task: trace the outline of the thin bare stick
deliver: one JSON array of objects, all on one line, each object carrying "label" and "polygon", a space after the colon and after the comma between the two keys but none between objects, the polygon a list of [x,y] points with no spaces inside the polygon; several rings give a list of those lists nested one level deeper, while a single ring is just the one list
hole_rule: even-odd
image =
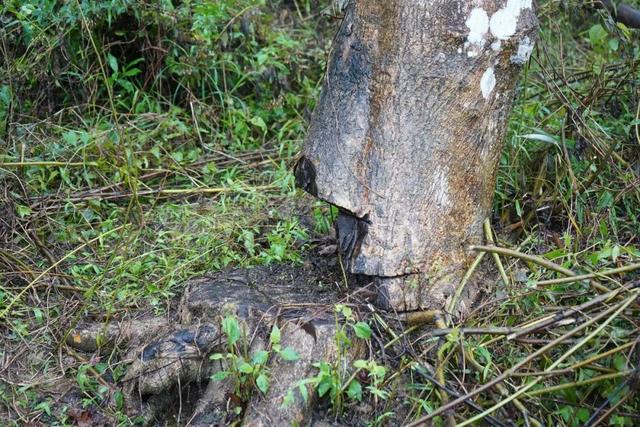
[{"label": "thin bare stick", "polygon": [[527,377],[546,376],[546,377],[550,376],[554,376],[568,374],[574,371],[570,368],[564,368],[566,369],[561,369],[550,371],[546,371],[524,372],[516,372],[511,375],[513,377]]},{"label": "thin bare stick", "polygon": [[444,336],[456,332],[467,335],[506,335],[519,333],[523,329],[508,327],[497,327],[475,328],[470,327],[468,328],[440,328],[431,330],[428,335],[435,336]]},{"label": "thin bare stick", "polygon": [[[437,380],[429,373],[423,371],[427,369],[416,362],[411,362],[410,366],[412,365],[418,368],[412,370],[432,383],[440,389],[445,391],[455,397],[460,397],[460,394],[454,390],[447,387],[446,385],[442,384]],[[477,411],[482,411],[482,407],[481,407],[470,399],[466,399],[464,403]],[[502,422],[492,417],[491,418],[487,417],[486,420],[489,424],[493,425],[502,426],[506,426]]]},{"label": "thin bare stick", "polygon": [[629,272],[640,269],[640,263],[635,263],[626,266],[608,270],[586,274],[578,275],[572,277],[568,277],[555,279],[545,280],[536,282],[532,285],[539,286],[546,286],[550,285],[571,283],[587,279],[610,276],[611,275]]},{"label": "thin bare stick", "polygon": [[22,161],[20,162],[6,162],[0,163],[0,167],[27,167],[48,166],[71,167],[94,166],[99,165],[95,162],[73,162],[51,161]]},{"label": "thin bare stick", "polygon": [[[445,361],[443,355],[444,344],[446,343],[446,340],[440,339],[440,346],[437,352],[438,364],[435,373],[436,378],[441,384],[446,385],[446,381],[444,373],[444,367]],[[449,401],[449,395],[445,389],[441,389],[439,395],[440,393],[440,399],[443,406],[447,405]],[[438,316],[434,318],[435,324],[438,328],[446,328],[446,324],[442,317]],[[456,424],[453,414],[449,413],[445,415],[446,417],[447,425],[450,427],[454,427]]]},{"label": "thin bare stick", "polygon": [[592,383],[614,379],[626,376],[632,371],[628,370],[627,371],[617,372],[612,373],[598,376],[590,378],[585,380],[561,384],[549,387],[545,387],[540,389],[525,393],[526,396],[531,397],[545,394],[550,393],[561,390],[578,387]]},{"label": "thin bare stick", "polygon": [[520,328],[512,334],[506,337],[509,341],[523,335],[529,334],[537,330],[544,328],[569,317],[583,312],[587,309],[596,305],[599,305],[607,302],[614,298],[623,291],[628,291],[630,288],[620,288],[600,295],[580,305],[561,311],[542,321],[525,328]]},{"label": "thin bare stick", "polygon": [[467,283],[471,276],[479,265],[485,254],[485,252],[481,252],[475,259],[463,277],[454,294],[446,310],[448,314],[453,314],[457,306],[458,302]]},{"label": "thin bare stick", "polygon": [[[494,253],[517,258],[537,264],[550,270],[558,272],[567,276],[574,277],[579,275],[571,270],[540,257],[524,253],[510,249],[496,246],[483,246],[479,245],[477,246],[470,246],[471,250]],[[592,281],[590,283],[592,287],[602,292],[609,292],[610,289]]]},{"label": "thin bare stick", "polygon": [[[89,194],[76,197],[71,197],[63,199],[65,203],[74,202],[78,202],[90,200],[112,200],[127,199],[132,197],[151,196],[161,197],[180,196],[185,196],[201,194],[217,194],[238,192],[247,191],[258,191],[271,190],[278,187],[272,185],[257,186],[245,188],[217,187],[201,187],[178,189],[156,189],[142,190],[135,193],[129,192],[116,192]],[[35,203],[32,207],[38,207]]]},{"label": "thin bare stick", "polygon": [[604,425],[604,421],[619,407],[623,404],[631,397],[635,394],[633,393],[629,393],[620,398],[620,400],[613,405],[601,416],[596,420],[592,422],[587,422],[586,426],[595,426]]},{"label": "thin bare stick", "polygon": [[587,359],[581,361],[566,369],[576,370],[575,369],[588,365],[597,361],[603,358],[619,352],[631,347],[635,344],[635,341],[631,341],[612,349],[602,353],[597,354]]},{"label": "thin bare stick", "polygon": [[[509,280],[503,265],[499,256],[497,253],[492,253],[492,256],[503,281],[505,286],[508,288],[509,286]],[[493,236],[493,232],[491,226],[490,221],[488,218],[484,221],[483,228],[484,226],[485,237],[488,243],[493,246],[495,243]]]},{"label": "thin bare stick", "polygon": [[386,349],[390,347],[402,338],[409,335],[409,334],[419,327],[417,326],[409,326],[411,327],[405,329],[401,334],[401,335],[397,336],[386,343],[384,345],[384,349]]},{"label": "thin bare stick", "polygon": [[493,246],[486,246],[479,245],[475,246],[470,246],[470,250],[493,253],[516,258],[534,263],[546,268],[563,274],[567,276],[578,276],[575,272],[545,259],[541,257],[523,253],[515,250],[500,247],[492,245]]}]

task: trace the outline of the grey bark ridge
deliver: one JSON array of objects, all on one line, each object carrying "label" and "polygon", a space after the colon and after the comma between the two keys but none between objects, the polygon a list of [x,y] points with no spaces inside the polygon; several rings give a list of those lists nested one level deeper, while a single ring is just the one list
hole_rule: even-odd
[{"label": "grey bark ridge", "polygon": [[381,303],[397,310],[442,307],[473,258],[465,247],[482,241],[482,222],[490,213],[497,165],[512,104],[518,73],[532,51],[537,24],[530,0],[505,0],[471,1],[360,0],[347,5],[344,19],[335,40],[322,91],[295,172],[297,184],[306,191],[338,207],[341,211],[336,223],[343,260],[351,273],[379,277]]}]

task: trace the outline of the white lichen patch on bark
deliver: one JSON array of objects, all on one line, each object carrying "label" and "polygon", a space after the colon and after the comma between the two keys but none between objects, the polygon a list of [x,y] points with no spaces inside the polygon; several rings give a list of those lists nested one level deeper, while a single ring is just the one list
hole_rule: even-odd
[{"label": "white lichen patch on bark", "polygon": [[[516,33],[518,21],[521,11],[532,7],[532,0],[508,0],[505,6],[497,11],[489,17],[486,11],[480,7],[474,7],[471,11],[465,23],[469,31],[464,47],[468,57],[476,57],[481,53],[487,41],[487,36],[490,32],[490,38],[496,38],[490,46],[493,51],[499,52],[502,46],[501,41],[507,39]],[[520,64],[526,62],[531,52],[526,49],[532,49],[532,44],[530,41],[526,43],[521,43],[522,49],[519,46],[519,52],[512,57],[512,62]]]},{"label": "white lichen patch on bark", "polygon": [[529,59],[533,50],[534,46],[534,42],[526,35],[519,43],[517,52],[510,58],[512,63],[520,65],[526,63]]},{"label": "white lichen patch on bark", "polygon": [[485,42],[485,36],[489,29],[489,18],[485,10],[476,6],[471,12],[465,23],[470,30],[465,43],[465,48],[469,57],[477,56],[479,52],[483,49]]},{"label": "white lichen patch on bark", "polygon": [[480,83],[480,88],[484,99],[489,99],[490,95],[495,87],[496,83],[496,79],[493,68],[489,67],[484,73],[481,78]]},{"label": "white lichen patch on bark", "polygon": [[506,6],[498,10],[491,16],[489,25],[491,33],[493,36],[501,40],[507,39],[516,33],[517,24],[520,13],[523,9],[531,8],[531,0],[508,0]]}]

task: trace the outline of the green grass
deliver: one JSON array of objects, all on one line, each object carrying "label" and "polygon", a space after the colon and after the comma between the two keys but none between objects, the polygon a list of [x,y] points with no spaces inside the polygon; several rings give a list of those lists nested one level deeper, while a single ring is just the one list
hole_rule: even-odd
[{"label": "green grass", "polygon": [[[124,1],[106,6],[69,2],[60,7],[49,1],[11,2],[2,6],[2,56],[6,58],[0,71],[0,127],[3,201],[0,302],[4,367],[0,395],[2,420],[72,423],[79,416],[76,407],[103,408],[98,412],[112,420],[124,418],[120,405],[104,405],[112,391],[97,381],[102,375],[117,380],[125,371],[114,355],[104,360],[88,360],[68,355],[60,366],[55,355],[70,327],[80,319],[119,319],[138,312],[165,313],[171,300],[181,294],[180,284],[189,278],[226,267],[300,260],[300,249],[309,236],[297,219],[283,208],[296,196],[290,168],[305,126],[304,112],[312,108],[330,39],[319,35],[335,25],[324,14],[330,6],[298,2],[297,7],[249,0],[221,2],[195,1],[175,7]],[[76,384],[73,398],[59,402],[54,380],[62,375],[65,383]],[[38,357],[23,358],[25,349]]]},{"label": "green grass", "polygon": [[[284,261],[299,262],[311,236],[329,232],[332,215],[324,204],[310,202],[295,191],[291,169],[316,98],[338,12],[329,2],[246,0],[171,2],[68,2],[11,0],[0,6],[0,295],[0,417],[20,425],[32,421],[65,426],[87,416],[127,423],[120,400],[111,385],[126,372],[116,353],[101,357],[71,353],[61,343],[71,327],[80,319],[122,319],[140,312],[166,313],[187,279],[228,266],[245,266]],[[640,54],[639,32],[614,25],[607,16],[585,11],[575,2],[546,1],[540,6],[541,40],[520,84],[499,171],[493,222],[499,245],[538,255],[579,273],[605,270],[639,261],[640,168],[638,65]],[[410,347],[389,346],[385,359],[378,350],[360,364],[365,371],[386,370],[374,383],[379,396],[354,388],[339,405],[347,421],[361,397],[371,404],[370,424],[410,422],[441,405],[442,397],[430,379],[440,371],[450,387],[469,390],[499,375],[552,339],[582,323],[584,319],[533,335],[538,341],[492,340],[493,335],[450,334],[443,343],[419,330],[406,334]],[[622,349],[596,361],[543,379],[520,398],[530,413],[543,423],[578,427],[625,399],[609,418],[610,425],[636,425],[640,404],[627,374],[640,363],[629,345],[638,337],[638,308],[632,306],[567,359],[565,368],[612,349]],[[539,266],[502,256],[509,283],[501,283],[459,327],[511,327],[588,300],[598,294],[585,282],[537,288],[533,283],[562,276]],[[527,372],[543,371],[575,343],[566,342],[527,364]],[[375,335],[384,341],[403,334],[394,324],[371,321]],[[512,377],[504,383],[508,395],[533,380],[533,376]],[[609,288],[638,279],[638,274],[628,273],[600,281]],[[308,206],[315,223],[313,232],[301,226],[299,206]],[[485,409],[506,397],[496,392],[475,399]],[[328,365],[323,373],[340,387],[343,380]],[[462,405],[457,411],[460,421],[478,413]],[[506,414],[521,420],[518,408],[508,404]],[[593,317],[610,306],[608,302],[588,312]],[[479,370],[459,355],[476,359]],[[596,376],[597,382],[579,383]]]}]

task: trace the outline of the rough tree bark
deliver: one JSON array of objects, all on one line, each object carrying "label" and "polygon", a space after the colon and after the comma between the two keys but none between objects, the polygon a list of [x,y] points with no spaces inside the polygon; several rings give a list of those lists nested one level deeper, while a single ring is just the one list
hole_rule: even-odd
[{"label": "rough tree bark", "polygon": [[298,185],[310,193],[338,207],[337,229],[342,257],[349,272],[377,277],[381,304],[399,310],[441,307],[454,290],[473,256],[465,248],[481,241],[483,221],[490,212],[497,165],[519,71],[533,49],[537,23],[530,0],[358,0],[347,5],[341,27],[336,37],[321,95],[295,173]]}]

